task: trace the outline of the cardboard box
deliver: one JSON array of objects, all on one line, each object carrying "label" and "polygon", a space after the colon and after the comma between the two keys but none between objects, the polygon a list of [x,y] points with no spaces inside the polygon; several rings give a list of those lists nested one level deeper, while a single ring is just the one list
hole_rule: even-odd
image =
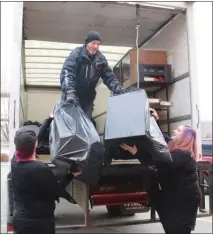
[{"label": "cardboard box", "polygon": [[[167,55],[166,51],[147,50],[140,50],[139,53],[139,64],[167,64]],[[137,59],[137,53],[136,49],[131,49],[130,52],[129,57],[130,55],[130,79],[124,82],[124,87],[128,87],[131,85],[136,83],[137,81],[137,69],[136,71],[137,65],[136,61]]]}]

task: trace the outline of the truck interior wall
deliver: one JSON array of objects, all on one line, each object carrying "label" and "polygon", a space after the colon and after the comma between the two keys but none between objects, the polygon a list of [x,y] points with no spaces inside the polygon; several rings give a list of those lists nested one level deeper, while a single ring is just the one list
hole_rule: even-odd
[{"label": "truck interior wall", "polygon": [[37,89],[30,88],[27,92],[27,101],[26,99],[27,105],[27,120],[42,122],[44,119],[48,117],[51,111],[57,100],[59,100],[61,96],[61,92],[60,90],[42,89]]},{"label": "truck interior wall", "polygon": [[201,137],[204,138],[212,138],[212,121],[202,121],[201,124]]},{"label": "truck interior wall", "polygon": [[[151,40],[144,46],[140,49],[163,50],[167,51],[167,62],[172,65],[172,73],[175,83],[169,86],[168,93],[168,100],[173,104],[169,109],[169,119],[173,121],[170,124],[170,135],[175,126],[182,124],[186,124],[191,125],[191,121],[190,116],[191,112],[190,93],[189,67],[188,62],[187,34],[186,17],[184,12],[175,19],[155,37]],[[162,100],[166,100],[166,89],[160,91],[155,93],[155,97],[161,98]],[[167,116],[166,113],[161,111],[160,116],[161,120],[165,120]],[[161,126],[165,131],[167,127],[165,123]],[[180,120],[188,117],[185,116],[189,116],[187,120]]]},{"label": "truck interior wall", "polygon": [[[175,126],[182,124],[191,124],[190,118],[181,122],[177,119],[184,119],[183,116],[190,116],[191,112],[190,101],[190,86],[188,73],[189,71],[188,61],[187,40],[187,36],[186,19],[185,14],[181,14],[175,19],[155,37],[151,40],[144,46],[140,49],[168,51],[167,52],[168,63],[172,65],[172,74],[175,80],[179,80],[169,87],[168,93],[169,99],[172,103],[172,107],[169,108],[169,113],[170,119],[176,119],[177,122],[173,123],[170,123],[170,135]],[[97,96],[95,102],[93,117],[95,117],[96,122],[99,134],[103,134],[104,130],[105,114],[107,106],[107,99],[110,93],[106,87],[102,84],[96,88]],[[165,122],[167,119],[167,115],[166,111],[161,111],[160,114],[161,120],[165,120],[161,127],[164,132],[168,132],[168,126]],[[159,97],[163,100],[166,100],[166,91],[165,89],[155,93],[155,97]],[[185,77],[181,80],[180,77]]]},{"label": "truck interior wall", "polygon": [[110,94],[110,92],[108,88],[102,83],[96,87],[96,91],[97,93],[96,98],[94,102],[94,104],[93,117],[96,123],[97,130],[101,138],[101,140],[103,140],[104,126],[106,115],[108,98]]}]

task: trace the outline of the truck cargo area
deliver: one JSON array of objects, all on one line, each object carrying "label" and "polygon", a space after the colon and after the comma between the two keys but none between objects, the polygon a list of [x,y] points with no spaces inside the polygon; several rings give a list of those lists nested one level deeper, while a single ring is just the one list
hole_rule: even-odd
[{"label": "truck cargo area", "polygon": [[[24,5],[24,34],[22,71],[23,71],[21,90],[21,103],[20,114],[21,122],[28,120],[42,122],[49,114],[56,101],[60,98],[61,93],[59,81],[60,70],[65,59],[76,46],[84,43],[84,38],[88,30],[95,29],[99,31],[103,39],[101,49],[108,60],[109,64],[116,74],[123,74],[117,76],[125,87],[135,82],[135,78],[132,80],[132,62],[136,57],[130,49],[135,46],[135,5],[131,4],[117,3],[85,3],[87,7],[83,9],[81,3],[51,3],[26,2]],[[172,129],[180,123],[191,124],[191,99],[190,95],[191,83],[189,75],[186,16],[184,8],[168,6],[157,7],[154,5],[147,6],[142,4],[140,10],[141,22],[139,39],[140,45],[140,50],[150,51],[164,53],[165,55],[159,56],[158,60],[171,65],[172,71],[172,77],[174,81],[171,85],[163,85],[159,83],[154,87],[145,88],[149,93],[151,106],[162,109],[160,113],[162,122],[162,129],[166,132],[170,133]],[[104,84],[100,81],[96,89],[97,94],[94,106],[93,116],[99,133],[102,139],[108,97],[111,93]],[[186,95],[184,107],[179,97],[180,93]],[[118,10],[121,14],[108,17],[107,12],[117,12]],[[44,25],[50,25],[44,31],[43,27]],[[159,105],[163,101],[167,103],[164,105]],[[79,23],[73,23],[73,18]],[[54,22],[57,15],[57,23]],[[97,16],[95,12],[99,12]]]},{"label": "truck cargo area", "polygon": [[[111,67],[121,83],[126,87],[136,84],[136,77],[135,66],[136,62],[135,43],[136,11],[135,4],[120,2],[25,2],[19,4],[16,14],[19,19],[16,23],[18,27],[23,29],[23,38],[19,41],[22,46],[19,51],[22,56],[18,60],[21,64],[21,70],[16,66],[16,73],[21,72],[21,81],[13,84],[21,89],[8,98],[12,101],[11,115],[14,120],[11,124],[13,130],[11,137],[13,136],[17,127],[27,121],[41,122],[48,117],[57,100],[61,99],[60,76],[61,69],[66,58],[75,47],[84,44],[84,38],[89,30],[95,30],[100,32],[102,40],[100,50],[106,57]],[[200,131],[199,123],[197,126],[197,111],[196,107],[197,99],[191,62],[191,50],[188,39],[192,37],[189,28],[191,11],[187,12],[187,2],[168,2],[162,3],[140,2],[139,64],[161,65],[162,69],[171,70],[171,74],[169,82],[162,83],[144,75],[140,75],[140,87],[145,89],[149,97],[150,106],[156,109],[160,117],[161,128],[164,133],[170,135],[175,127],[182,124],[191,125]],[[148,173],[135,158],[131,160],[113,160],[111,165],[103,168],[99,186],[92,188],[87,185],[74,180],[71,189],[78,204],[70,204],[62,199],[60,203],[56,205],[56,228],[68,228],[72,226],[103,225],[136,224],[156,221],[155,212],[150,206],[147,194],[147,188],[142,179],[148,177]],[[104,127],[106,116],[108,98],[111,94],[107,87],[100,80],[96,88],[97,95],[94,103],[93,118],[102,142],[104,137]],[[140,216],[124,216],[106,220],[107,214],[111,206],[129,205],[135,203],[144,205],[144,214]],[[50,165],[49,153],[40,155],[40,160]],[[8,223],[11,223],[12,213],[8,213]],[[104,212],[99,206],[107,206]],[[11,150],[15,146],[11,143]]]}]

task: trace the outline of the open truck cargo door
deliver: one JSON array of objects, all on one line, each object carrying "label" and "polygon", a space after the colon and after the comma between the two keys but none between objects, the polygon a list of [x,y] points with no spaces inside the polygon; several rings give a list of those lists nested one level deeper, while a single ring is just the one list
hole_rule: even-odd
[{"label": "open truck cargo door", "polygon": [[23,2],[10,2],[8,3],[2,3],[1,16],[3,21],[1,25],[2,35],[2,58],[4,55],[4,59],[2,59],[2,68],[1,72],[2,80],[5,80],[5,83],[3,83],[2,88],[7,84],[6,96],[9,100],[9,111],[8,115],[9,119],[9,145],[10,149],[9,153],[11,158],[14,151],[14,145],[13,141],[14,135],[16,131],[19,127],[20,115],[20,99],[21,77],[21,69],[22,47],[22,36],[23,6]]}]

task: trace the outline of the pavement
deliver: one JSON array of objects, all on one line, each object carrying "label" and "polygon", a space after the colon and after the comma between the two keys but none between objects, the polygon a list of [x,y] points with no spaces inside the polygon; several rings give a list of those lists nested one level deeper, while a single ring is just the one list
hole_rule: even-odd
[{"label": "pavement", "polygon": [[[72,228],[57,229],[57,233],[164,233],[161,223],[151,223],[149,224],[143,224],[116,226],[112,226],[97,228],[96,227],[90,228],[70,229]],[[59,205],[56,206],[56,227],[68,225],[74,225],[78,224],[80,225],[84,223],[84,216],[83,212],[77,205],[73,205],[64,200],[61,200]],[[107,215],[107,211],[105,207],[96,207],[90,211],[90,219],[91,225],[95,225],[113,223],[125,221],[132,221],[148,219],[150,218],[150,212],[138,214],[130,217],[114,218],[109,218]],[[207,217],[197,218],[197,224],[195,229],[193,233],[212,233],[212,216]],[[208,207],[208,196],[206,199],[206,207]]]},{"label": "pavement", "polygon": [[[84,224],[84,214],[81,208],[76,205],[71,204],[66,201],[61,199],[60,203],[56,205],[56,213],[55,211],[56,219],[56,225],[58,234],[61,233],[96,233],[164,233],[164,232],[160,223],[142,224],[122,226],[112,226],[97,228],[96,227],[90,228],[71,229],[67,226],[71,225],[80,224],[78,225]],[[142,220],[150,218],[150,212],[135,215],[130,217],[115,218],[111,219],[107,216],[107,211],[105,207],[96,207],[90,211],[90,222],[95,225],[102,224],[106,224],[112,222],[114,223],[118,221]],[[1,233],[6,233],[7,213],[7,190],[6,181],[7,175],[9,171],[9,163],[1,163]],[[193,233],[212,233],[212,216],[208,217],[197,218],[197,224],[195,229]],[[208,207],[208,196],[206,199],[206,207]],[[67,228],[60,228],[65,227],[66,224]]]}]

